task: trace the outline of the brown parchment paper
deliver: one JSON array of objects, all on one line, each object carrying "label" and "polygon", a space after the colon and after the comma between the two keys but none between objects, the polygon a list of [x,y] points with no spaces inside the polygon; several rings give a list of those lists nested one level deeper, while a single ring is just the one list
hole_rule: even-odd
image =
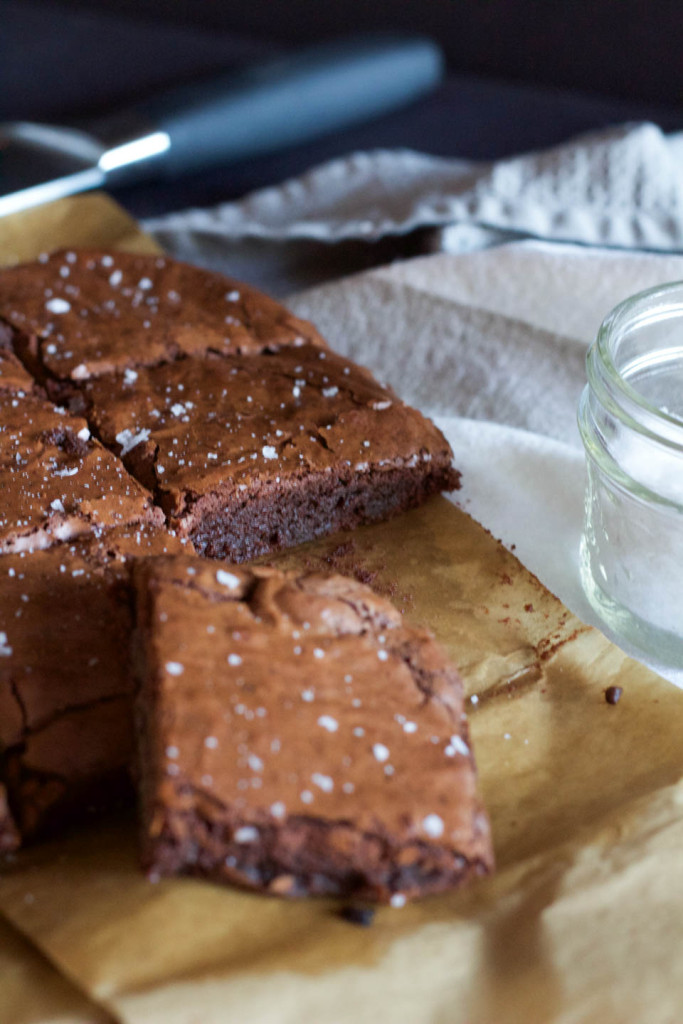
[{"label": "brown parchment paper", "polygon": [[[429,625],[459,665],[470,696],[470,718],[483,795],[491,815],[499,868],[497,876],[469,889],[398,910],[381,909],[372,929],[359,929],[340,920],[331,901],[286,902],[186,879],[150,885],[137,870],[133,820],[117,819],[22,853],[0,875],[0,910],[70,981],[120,1021],[132,1024],[279,1024],[363,1022],[502,1024],[560,1022],[679,1024],[683,1017],[683,695],[581,623],[479,525],[443,498],[394,521],[306,546],[277,559],[281,564],[332,568],[359,574],[393,598],[411,620]],[[99,243],[145,248],[145,240],[115,205],[99,196],[64,201],[42,226],[36,210],[22,257],[60,244]],[[624,695],[615,707],[604,702],[604,689],[618,682]],[[69,238],[69,220],[79,223]]]},{"label": "brown parchment paper", "polygon": [[113,1024],[114,1019],[88,999],[55,968],[31,943],[4,920],[0,920],[0,1019],[3,1024],[44,1024],[49,1021],[53,1024]]},{"label": "brown parchment paper", "polygon": [[90,193],[32,208],[13,215],[0,218],[0,265],[9,265],[37,258],[43,252],[69,246],[98,246],[118,248],[128,251],[154,252],[159,250],[155,242],[141,231],[136,221],[111,199],[102,193]]}]

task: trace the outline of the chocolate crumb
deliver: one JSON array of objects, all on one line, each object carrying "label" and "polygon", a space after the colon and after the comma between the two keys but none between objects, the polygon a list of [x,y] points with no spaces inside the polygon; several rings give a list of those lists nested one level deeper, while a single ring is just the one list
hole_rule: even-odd
[{"label": "chocolate crumb", "polygon": [[336,546],[336,547],[325,556],[325,561],[331,565],[335,565],[335,560],[345,556],[352,555],[355,551],[355,544],[353,540],[349,540]]},{"label": "chocolate crumb", "polygon": [[52,428],[43,432],[42,439],[45,444],[55,446],[68,455],[80,458],[84,457],[88,452],[89,448],[87,440],[80,437],[68,426],[61,426],[57,428]]},{"label": "chocolate crumb", "polygon": [[623,692],[622,688],[618,686],[610,686],[605,691],[605,699],[608,704],[615,705],[619,702]]},{"label": "chocolate crumb", "polygon": [[375,911],[373,907],[350,904],[341,908],[339,915],[347,922],[364,927],[369,927],[374,923]]},{"label": "chocolate crumb", "polygon": [[362,566],[353,567],[353,575],[359,582],[369,586],[372,586],[376,579],[378,574],[378,572],[366,568]]}]

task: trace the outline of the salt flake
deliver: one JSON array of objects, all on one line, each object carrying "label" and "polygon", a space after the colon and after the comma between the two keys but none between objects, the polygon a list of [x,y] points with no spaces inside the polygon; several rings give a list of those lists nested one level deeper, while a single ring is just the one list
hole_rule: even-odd
[{"label": "salt flake", "polygon": [[240,844],[254,842],[259,838],[259,832],[254,826],[242,826],[235,831],[233,835],[234,841]]},{"label": "salt flake", "polygon": [[125,429],[116,435],[116,441],[121,447],[121,456],[125,455],[140,444],[147,440],[150,436],[150,430],[145,428],[135,433],[129,429]]},{"label": "salt flake", "polygon": [[426,815],[422,822],[422,830],[429,836],[436,839],[442,836],[444,831],[444,823],[440,816],[434,813]]},{"label": "salt flake", "polygon": [[318,718],[318,725],[330,732],[336,732],[338,728],[338,722],[331,716],[327,715],[323,715]]},{"label": "salt flake", "polygon": [[45,303],[45,308],[51,313],[59,315],[67,313],[70,311],[71,307],[70,303],[66,300],[58,297],[54,297]]},{"label": "salt flake", "polygon": [[219,584],[234,589],[238,587],[240,582],[239,578],[233,574],[220,568],[216,573],[216,579]]},{"label": "salt flake", "polygon": [[331,792],[334,788],[334,783],[331,777],[318,773],[312,773],[311,778],[312,782],[324,792]]}]

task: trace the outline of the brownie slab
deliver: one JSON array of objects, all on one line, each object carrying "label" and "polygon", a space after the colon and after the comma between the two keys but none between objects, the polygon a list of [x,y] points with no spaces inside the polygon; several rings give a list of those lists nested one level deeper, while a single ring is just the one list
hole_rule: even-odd
[{"label": "brownie slab", "polygon": [[183,549],[179,541],[164,532],[145,527],[113,530],[104,537],[26,554],[9,554],[0,559],[0,784],[0,849],[12,847],[90,805],[102,805],[124,785],[132,747],[132,680],[129,661],[129,639],[132,626],[132,607],[128,567],[133,558]]},{"label": "brownie slab", "polygon": [[25,394],[40,393],[34,380],[29,374],[15,355],[9,350],[0,347],[0,391],[15,393],[21,397]]},{"label": "brownie slab", "polygon": [[240,561],[325,534],[386,518],[418,504],[431,494],[458,486],[459,475],[451,467],[452,451],[443,436],[430,422],[376,382],[369,372],[329,351],[306,345],[251,356],[207,354],[137,371],[134,376],[124,374],[83,382],[82,393],[90,422],[104,442],[120,454],[129,470],[152,492],[179,534],[191,536],[198,553]]},{"label": "brownie slab", "polygon": [[277,302],[250,287],[226,277],[160,256],[78,249],[57,251],[34,262],[3,270],[0,274],[0,326],[5,325],[5,344],[10,345],[39,380],[80,380],[117,370],[158,363],[189,353],[202,353],[211,349],[224,353],[255,352],[282,345],[311,344],[325,346],[313,326],[297,318]]},{"label": "brownie slab", "polygon": [[479,802],[459,677],[429,633],[405,626],[398,611],[367,588],[343,577],[293,576],[266,569],[217,568],[204,560],[176,556],[138,562],[134,571],[137,596],[136,669],[141,681],[138,702],[140,792],[144,864],[153,876],[188,872],[281,895],[328,894],[395,902],[452,887],[493,868],[489,823]]},{"label": "brownie slab", "polygon": [[0,553],[44,548],[59,541],[68,541],[82,534],[138,522],[163,523],[163,515],[153,505],[151,495],[130,476],[116,457],[92,437],[86,421],[70,415],[33,394],[11,385],[3,386],[2,379],[12,380],[16,369],[10,366],[9,377],[0,376],[0,485],[3,491],[2,507],[0,511]]}]

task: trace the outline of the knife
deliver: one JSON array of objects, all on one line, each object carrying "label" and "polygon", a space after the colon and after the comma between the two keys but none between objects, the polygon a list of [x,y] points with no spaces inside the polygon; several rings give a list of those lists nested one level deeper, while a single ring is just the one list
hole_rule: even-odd
[{"label": "knife", "polygon": [[0,217],[85,190],[131,183],[155,177],[175,177],[250,157],[274,152],[376,117],[418,98],[435,87],[443,75],[444,63],[441,51],[431,40],[420,37],[376,34],[321,44],[303,51],[205,81],[177,87],[99,122],[92,131],[28,122],[0,123]]}]

